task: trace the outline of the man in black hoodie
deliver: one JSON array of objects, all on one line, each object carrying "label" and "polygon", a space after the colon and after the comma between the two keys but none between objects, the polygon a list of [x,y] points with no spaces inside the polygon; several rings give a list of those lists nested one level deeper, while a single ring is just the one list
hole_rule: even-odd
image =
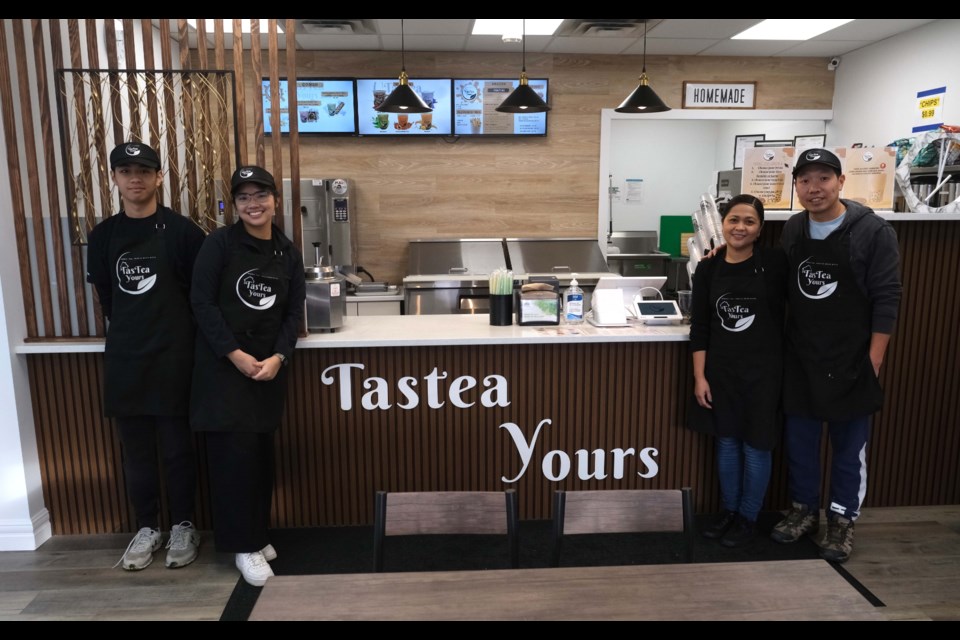
[{"label": "man in black hoodie", "polygon": [[901,293],[899,248],[896,234],[891,224],[860,203],[838,197],[845,181],[839,157],[823,148],[801,151],[793,171],[795,194],[805,209],[787,221],[780,239],[790,264],[784,381],[785,442],[789,469],[789,492],[793,507],[770,534],[776,542],[790,543],[819,531],[820,517],[821,440],[824,422],[828,425],[832,455],[826,532],[817,542],[825,559],[842,564],[852,552],[854,523],[860,512],[866,489],[866,450],[872,414],[881,408],[884,396],[877,377],[896,321]]}]

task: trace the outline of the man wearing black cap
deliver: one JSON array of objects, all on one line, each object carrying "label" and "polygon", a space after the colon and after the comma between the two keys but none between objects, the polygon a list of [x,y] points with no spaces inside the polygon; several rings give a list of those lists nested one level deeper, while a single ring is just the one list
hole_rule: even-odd
[{"label": "man wearing black cap", "polygon": [[159,154],[149,146],[135,141],[116,146],[110,154],[111,175],[121,198],[121,210],[96,225],[89,233],[87,256],[87,279],[95,288],[104,317],[108,320],[104,358],[104,414],[115,419],[121,444],[126,489],[137,520],[138,532],[117,564],[130,571],[147,568],[163,541],[159,528],[160,464],[161,457],[172,526],[167,545],[166,567],[184,567],[197,557],[200,538],[192,523],[195,508],[196,476],[193,436],[187,420],[195,329],[189,302],[189,289],[194,261],[206,235],[190,219],[158,204],[157,194],[162,182]]},{"label": "man wearing black cap", "polygon": [[801,150],[793,172],[795,194],[805,209],[786,221],[781,238],[792,274],[790,278],[784,380],[785,442],[789,468],[789,491],[793,507],[770,535],[777,542],[790,543],[820,530],[820,454],[823,423],[827,422],[832,453],[826,533],[817,541],[823,558],[835,562],[846,562],[852,550],[854,523],[860,512],[866,489],[866,447],[872,414],[882,407],[883,393],[877,378],[897,316],[901,290],[898,241],[892,225],[862,204],[838,197],[845,181],[839,157],[824,149]]}]

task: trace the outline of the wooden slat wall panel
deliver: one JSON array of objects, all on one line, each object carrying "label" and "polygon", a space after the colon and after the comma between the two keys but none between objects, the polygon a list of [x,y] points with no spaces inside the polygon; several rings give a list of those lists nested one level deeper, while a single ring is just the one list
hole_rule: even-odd
[{"label": "wooden slat wall panel", "polygon": [[[59,334],[70,333],[70,300],[68,294],[65,248],[61,223],[61,205],[59,187],[59,179],[56,173],[56,156],[51,153],[44,153],[44,171],[51,231],[55,281],[62,284],[58,288],[58,303],[60,326]],[[47,57],[45,52],[42,21],[33,19],[32,25],[35,73],[39,103],[39,114],[42,145],[45,150],[57,148],[52,129],[53,118],[50,107],[49,81],[46,67]],[[62,59],[60,48],[59,21],[55,20],[51,22],[51,59],[58,61]],[[54,327],[48,325],[47,336],[55,335]],[[82,304],[85,311],[85,300]]]},{"label": "wooden slat wall panel", "polygon": [[4,136],[7,152],[7,169],[9,177],[13,210],[9,213],[13,216],[20,270],[21,285],[24,298],[26,326],[29,335],[38,335],[38,326],[34,304],[34,294],[32,286],[32,270],[30,265],[21,172],[14,115],[12,83],[10,71],[12,62],[8,55],[6,25],[0,31],[0,103],[2,110]]}]

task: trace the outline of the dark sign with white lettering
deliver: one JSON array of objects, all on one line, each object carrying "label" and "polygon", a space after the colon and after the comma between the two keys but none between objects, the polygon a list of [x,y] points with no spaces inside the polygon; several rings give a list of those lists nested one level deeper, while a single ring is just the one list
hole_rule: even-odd
[{"label": "dark sign with white lettering", "polygon": [[756,102],[756,82],[739,83],[735,82],[683,82],[683,101],[682,108],[687,109],[707,108],[716,109],[754,109]]}]

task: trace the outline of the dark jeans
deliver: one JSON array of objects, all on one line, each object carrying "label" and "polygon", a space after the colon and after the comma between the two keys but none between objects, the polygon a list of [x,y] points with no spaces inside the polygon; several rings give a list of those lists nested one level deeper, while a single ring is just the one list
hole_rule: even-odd
[{"label": "dark jeans", "polygon": [[772,451],[757,450],[738,438],[728,437],[717,437],[717,460],[722,502],[725,509],[738,513],[751,522],[756,522],[770,479],[772,463]]},{"label": "dark jeans", "polygon": [[118,417],[116,421],[122,450],[123,466],[128,497],[133,505],[138,527],[159,528],[159,520],[161,460],[167,495],[171,524],[178,524],[183,521],[192,521],[194,516],[197,482],[197,474],[194,447],[194,437],[186,417],[153,416]]}]

